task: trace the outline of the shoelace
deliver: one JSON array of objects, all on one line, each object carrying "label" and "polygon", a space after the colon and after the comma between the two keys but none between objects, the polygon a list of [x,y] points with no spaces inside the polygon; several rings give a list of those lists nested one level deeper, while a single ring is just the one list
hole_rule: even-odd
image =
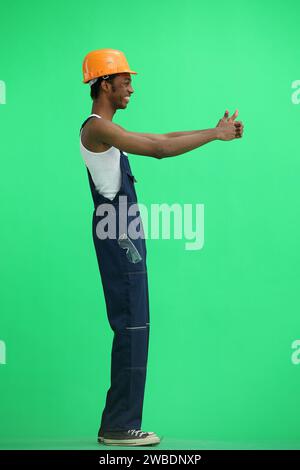
[{"label": "shoelace", "polygon": [[142,437],[142,435],[146,435],[148,433],[144,432],[140,431],[142,430],[128,430],[128,433],[132,435],[136,435],[138,437]]}]

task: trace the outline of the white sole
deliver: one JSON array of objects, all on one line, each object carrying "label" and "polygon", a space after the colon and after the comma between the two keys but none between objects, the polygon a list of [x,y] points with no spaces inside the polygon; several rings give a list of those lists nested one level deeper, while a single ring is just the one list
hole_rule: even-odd
[{"label": "white sole", "polygon": [[149,445],[156,444],[160,443],[160,439],[157,435],[153,435],[145,438],[123,440],[109,439],[103,438],[102,442],[105,444],[109,445],[130,446]]},{"label": "white sole", "polygon": [[[98,436],[98,440],[99,442],[103,442],[104,440],[104,438],[100,436]],[[147,433],[151,435],[151,436],[156,435],[154,432],[149,432]]]}]

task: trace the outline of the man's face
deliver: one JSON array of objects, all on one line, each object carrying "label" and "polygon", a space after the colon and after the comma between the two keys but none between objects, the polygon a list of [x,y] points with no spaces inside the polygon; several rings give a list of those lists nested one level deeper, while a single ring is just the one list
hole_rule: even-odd
[{"label": "man's face", "polygon": [[131,95],[134,91],[131,85],[131,73],[122,73],[115,78],[111,87],[111,97],[116,107],[116,109],[121,108],[126,108],[129,101]]}]

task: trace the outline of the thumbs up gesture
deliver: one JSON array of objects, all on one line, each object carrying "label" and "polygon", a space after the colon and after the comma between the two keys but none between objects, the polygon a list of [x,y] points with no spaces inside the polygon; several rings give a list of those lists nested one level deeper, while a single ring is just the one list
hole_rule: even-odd
[{"label": "thumbs up gesture", "polygon": [[218,121],[216,128],[218,128],[218,139],[223,140],[232,140],[237,138],[241,138],[243,134],[243,129],[244,127],[242,121],[235,121],[238,115],[238,110],[235,111],[233,115],[229,117],[229,112],[230,111],[226,110],[223,117]]}]

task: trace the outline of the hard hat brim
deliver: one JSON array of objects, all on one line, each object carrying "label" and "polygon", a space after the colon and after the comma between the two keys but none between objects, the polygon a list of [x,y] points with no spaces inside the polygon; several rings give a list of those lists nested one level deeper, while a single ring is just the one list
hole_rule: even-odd
[{"label": "hard hat brim", "polygon": [[[87,83],[94,78],[100,78],[102,76],[106,76],[104,75],[99,75],[101,76],[96,77],[98,76],[92,76],[94,77],[86,78],[84,81],[83,79],[83,83]],[[123,73],[138,74],[137,72],[130,70],[126,70],[121,72],[116,72],[119,74]]]}]

